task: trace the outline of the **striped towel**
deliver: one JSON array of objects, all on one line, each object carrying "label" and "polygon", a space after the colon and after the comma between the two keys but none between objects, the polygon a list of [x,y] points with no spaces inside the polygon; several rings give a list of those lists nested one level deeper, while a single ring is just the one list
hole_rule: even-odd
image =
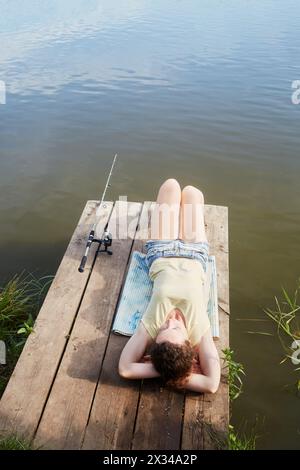
[{"label": "striped towel", "polygon": [[[147,307],[151,297],[153,283],[149,276],[149,270],[145,258],[146,255],[134,250],[130,263],[126,279],[118,306],[112,330],[115,333],[127,336],[133,335],[136,330],[143,315]],[[207,311],[211,326],[213,337],[218,338],[219,334],[218,300],[217,291],[217,285],[216,262],[214,256],[209,256],[207,270],[206,274],[207,278],[206,285]]]}]

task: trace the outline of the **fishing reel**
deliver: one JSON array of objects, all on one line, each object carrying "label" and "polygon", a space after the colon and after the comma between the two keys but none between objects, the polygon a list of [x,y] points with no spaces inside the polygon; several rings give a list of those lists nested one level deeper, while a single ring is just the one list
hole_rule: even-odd
[{"label": "fishing reel", "polygon": [[[109,255],[111,255],[114,253],[110,250],[108,250],[108,246],[109,248],[112,244],[112,237],[111,233],[107,230],[106,229],[103,233],[102,238],[100,239],[95,239],[92,241],[97,242],[98,242],[100,246],[99,252],[105,252]],[[104,249],[101,249],[101,245],[105,246],[104,247]]]},{"label": "fishing reel", "polygon": [[[110,250],[108,250],[108,247],[112,245],[112,236],[110,232],[106,229],[105,228],[101,239],[94,238],[95,231],[93,229],[90,233],[86,247],[86,250],[84,255],[82,258],[80,265],[78,269],[79,272],[82,273],[84,272],[85,265],[87,261],[87,257],[90,247],[94,242],[99,243],[99,248],[98,253],[101,252],[105,252],[109,255],[111,255],[114,253]],[[101,245],[103,245],[105,249],[101,249]]]}]

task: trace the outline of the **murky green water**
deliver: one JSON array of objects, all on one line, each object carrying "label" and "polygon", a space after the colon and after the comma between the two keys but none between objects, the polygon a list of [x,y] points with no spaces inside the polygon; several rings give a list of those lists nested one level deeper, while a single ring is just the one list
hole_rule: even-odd
[{"label": "murky green water", "polygon": [[233,1],[163,0],[151,2],[143,0],[89,1],[71,0],[42,2],[34,1],[0,1],[0,79],[6,82],[6,105],[0,104],[0,258],[0,282],[23,269],[49,274],[55,272],[86,200],[97,198],[103,187],[112,156],[118,151],[120,158],[113,178],[110,199],[127,194],[129,200],[152,200],[160,184],[166,177],[176,177],[181,183],[199,186],[205,193],[207,203],[229,206],[230,240],[231,345],[246,369],[245,392],[233,408],[233,422],[238,426],[247,421],[248,427],[259,417],[260,448],[300,448],[300,401],[283,386],[295,380],[292,364],[278,365],[283,353],[277,339],[246,333],[257,330],[272,331],[269,324],[250,321],[265,318],[262,308],[273,305],[273,296],[279,294],[281,285],[292,291],[299,275],[300,173],[299,147],[300,139],[300,105],[291,104],[292,82],[300,78],[299,53],[300,45],[298,1]]}]

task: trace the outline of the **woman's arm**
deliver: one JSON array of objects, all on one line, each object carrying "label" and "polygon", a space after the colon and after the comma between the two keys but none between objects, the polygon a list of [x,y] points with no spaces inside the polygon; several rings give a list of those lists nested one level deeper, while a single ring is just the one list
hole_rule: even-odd
[{"label": "woman's arm", "polygon": [[119,369],[119,373],[123,378],[132,379],[137,379],[152,378],[159,377],[160,375],[155,369],[152,363],[137,363],[133,362],[123,369]]},{"label": "woman's arm", "polygon": [[219,387],[221,371],[220,368],[220,361],[218,353],[212,337],[211,330],[209,330],[202,338],[198,346],[198,352],[200,365],[202,373],[198,374],[192,373],[188,378],[185,388],[192,391],[206,393],[215,393]]},{"label": "woman's arm", "polygon": [[203,393],[214,393],[217,391],[218,387],[219,384],[216,385],[213,379],[202,374],[198,374],[192,373],[189,377],[187,382],[185,386],[186,389],[191,391]]},{"label": "woman's arm", "polygon": [[156,371],[152,363],[148,362],[144,363],[140,362],[142,359],[148,346],[152,340],[142,323],[140,323],[138,329],[126,344],[121,354],[119,362],[119,373],[123,378],[132,379],[139,379],[159,377],[160,374]]}]

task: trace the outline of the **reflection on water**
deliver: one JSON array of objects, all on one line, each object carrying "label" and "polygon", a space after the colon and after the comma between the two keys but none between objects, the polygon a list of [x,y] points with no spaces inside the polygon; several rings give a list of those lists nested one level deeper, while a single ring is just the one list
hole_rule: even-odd
[{"label": "reflection on water", "polygon": [[101,194],[112,156],[117,152],[120,156],[109,198],[127,194],[130,201],[153,199],[162,180],[171,176],[186,184],[201,186],[208,203],[228,205],[230,218],[231,343],[247,370],[245,392],[234,408],[234,421],[239,424],[245,417],[250,423],[255,414],[266,417],[260,447],[299,447],[299,401],[281,387],[294,379],[288,366],[278,366],[282,353],[275,338],[246,334],[262,327],[244,319],[263,318],[262,308],[270,304],[282,285],[291,291],[299,274],[299,132],[300,106],[291,104],[292,81],[300,78],[298,54],[300,43],[298,28],[300,14],[297,2],[247,1],[232,2],[187,0],[183,2],[164,0],[155,3],[143,0],[89,1],[0,1],[0,80],[5,81],[7,91],[6,104],[0,106],[0,181],[1,189],[0,276],[3,280],[23,268],[49,273],[55,271],[86,199],[95,199]]}]

